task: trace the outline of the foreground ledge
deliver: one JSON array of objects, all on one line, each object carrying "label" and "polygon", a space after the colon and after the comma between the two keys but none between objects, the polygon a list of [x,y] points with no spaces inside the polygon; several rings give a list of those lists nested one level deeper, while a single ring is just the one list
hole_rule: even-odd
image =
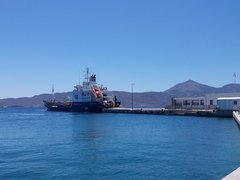
[{"label": "foreground ledge", "polygon": [[234,171],[222,179],[223,180],[239,180],[240,178],[240,167]]}]

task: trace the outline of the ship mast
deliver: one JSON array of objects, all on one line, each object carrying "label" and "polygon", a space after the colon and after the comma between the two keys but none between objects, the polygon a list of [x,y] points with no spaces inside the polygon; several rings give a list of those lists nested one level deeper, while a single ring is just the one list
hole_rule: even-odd
[{"label": "ship mast", "polygon": [[52,99],[54,102],[55,98],[54,85],[55,84],[52,84]]},{"label": "ship mast", "polygon": [[88,83],[89,81],[89,68],[87,66],[86,71],[85,79],[87,80]]}]

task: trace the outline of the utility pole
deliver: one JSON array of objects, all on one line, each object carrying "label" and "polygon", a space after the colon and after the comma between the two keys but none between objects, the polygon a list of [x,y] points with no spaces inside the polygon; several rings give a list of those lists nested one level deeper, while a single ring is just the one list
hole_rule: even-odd
[{"label": "utility pole", "polygon": [[133,111],[133,86],[136,84],[132,83],[131,84],[131,105]]},{"label": "utility pole", "polygon": [[236,80],[237,76],[235,71],[233,75],[234,79],[234,84],[236,84]]}]

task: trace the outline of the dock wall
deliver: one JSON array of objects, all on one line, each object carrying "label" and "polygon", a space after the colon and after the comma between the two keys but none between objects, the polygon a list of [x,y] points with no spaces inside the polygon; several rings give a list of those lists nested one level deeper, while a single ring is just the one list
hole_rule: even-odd
[{"label": "dock wall", "polygon": [[162,115],[173,115],[184,116],[188,116],[207,117],[227,117],[231,118],[232,116],[232,111],[231,113],[227,112],[215,112],[215,110],[195,110],[177,109],[173,109],[155,108],[132,108],[134,109],[128,108],[113,108],[111,109],[104,109],[103,112],[106,113],[116,113],[135,114],[143,114]]}]

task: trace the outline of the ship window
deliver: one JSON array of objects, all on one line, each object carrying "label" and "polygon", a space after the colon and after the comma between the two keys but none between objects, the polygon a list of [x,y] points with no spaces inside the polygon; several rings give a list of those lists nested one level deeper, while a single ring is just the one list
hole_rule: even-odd
[{"label": "ship window", "polygon": [[200,105],[204,105],[204,100],[200,100]]},{"label": "ship window", "polygon": [[75,95],[75,99],[77,100],[78,99],[78,95]]},{"label": "ship window", "polygon": [[192,100],[192,105],[199,105],[199,100]]},{"label": "ship window", "polygon": [[213,105],[213,100],[210,100],[210,105]]},{"label": "ship window", "polygon": [[184,100],[183,103],[183,105],[190,105],[190,101],[188,100]]},{"label": "ship window", "polygon": [[234,102],[234,105],[237,105],[237,100],[234,100],[233,104]]}]

